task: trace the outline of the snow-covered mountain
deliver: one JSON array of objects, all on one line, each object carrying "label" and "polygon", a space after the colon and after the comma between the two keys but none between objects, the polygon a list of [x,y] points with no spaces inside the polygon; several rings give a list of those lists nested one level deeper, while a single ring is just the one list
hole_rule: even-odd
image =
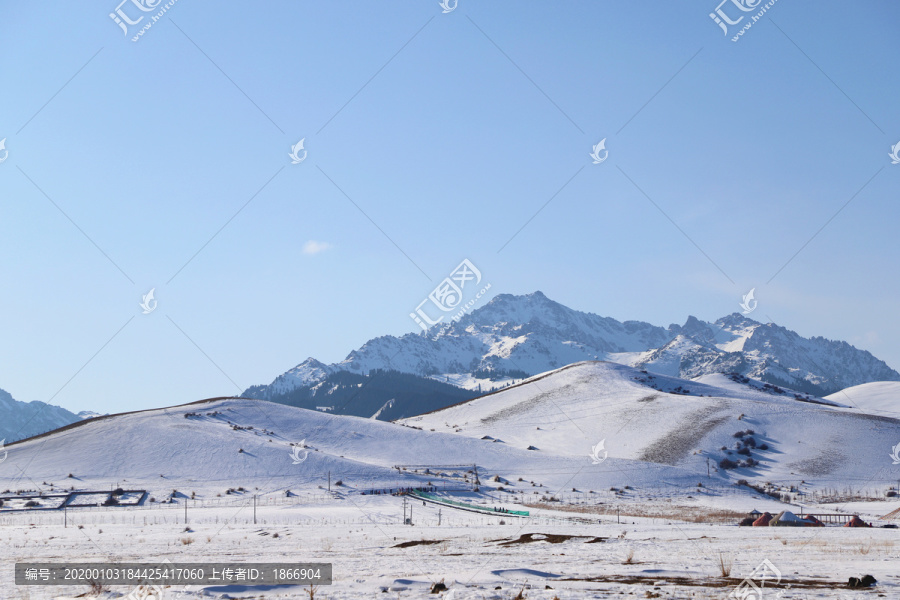
[{"label": "snow-covered mountain", "polygon": [[763,324],[735,313],[709,324],[692,317],[678,330],[678,334],[663,346],[645,353],[627,364],[657,373],[691,379],[707,374],[732,372],[817,395],[826,395],[844,388],[874,381],[899,381],[900,374],[866,351],[858,349],[845,342],[828,340],[822,337],[805,338],[794,332],[773,323]]},{"label": "snow-covered mountain", "polygon": [[92,411],[79,411],[77,414],[78,417],[83,420],[86,419],[97,418],[95,417],[103,416],[103,414]]},{"label": "snow-covered mountain", "polygon": [[812,394],[824,395],[852,386],[874,381],[900,381],[900,374],[867,352],[843,342],[818,337],[806,338],[773,323],[763,324],[735,313],[709,324],[689,316],[684,325],[670,325],[666,328],[639,321],[621,321],[567,308],[538,291],[527,295],[500,295],[458,321],[438,325],[423,333],[376,337],[350,353],[343,361],[329,365],[310,358],[268,384],[247,390],[254,397],[269,399],[299,387],[313,385],[339,370],[363,374],[375,369],[389,369],[429,377],[469,389],[489,389],[532,375],[584,360],[608,360],[665,375],[691,379],[714,373],[735,373]]},{"label": "snow-covered mountain", "polygon": [[0,440],[4,440],[8,443],[50,431],[78,421],[80,417],[60,407],[36,401],[28,403],[15,400],[8,392],[0,389]]},{"label": "snow-covered mountain", "polygon": [[[475,397],[478,393],[433,379],[396,371],[374,370],[365,375],[338,370],[331,373],[320,381],[300,385],[281,393],[272,394],[263,399],[300,408],[314,409],[336,415],[347,415],[367,417],[385,421],[389,421],[411,416],[438,409]],[[264,388],[249,388],[244,395],[251,398],[260,398]]]}]

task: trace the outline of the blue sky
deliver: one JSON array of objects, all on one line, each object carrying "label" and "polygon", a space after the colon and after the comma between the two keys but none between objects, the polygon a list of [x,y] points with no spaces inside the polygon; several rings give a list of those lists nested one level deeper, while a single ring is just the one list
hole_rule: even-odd
[{"label": "blue sky", "polygon": [[[203,3],[179,0],[135,43],[109,17],[117,2],[79,3],[5,4],[0,29],[6,52],[0,67],[0,136],[10,154],[0,166],[0,333],[0,385],[18,399],[51,401],[72,410],[118,411],[185,402],[262,384],[309,356],[335,362],[373,336],[419,331],[408,313],[465,257],[479,267],[494,294],[540,291],[568,306],[608,316],[667,325],[693,315],[708,321],[739,310],[740,297],[753,287],[760,305],[751,316],[811,335],[850,341],[900,369],[896,312],[900,168],[887,155],[900,138],[900,84],[895,49],[900,7],[894,3],[777,2],[735,43],[709,17],[717,2],[479,2],[463,0],[446,15],[435,0],[408,2],[341,2]],[[153,287],[158,309],[144,316],[138,302]],[[590,148],[605,137],[609,157],[593,165]],[[303,137],[308,156],[295,166],[287,153]],[[141,13],[130,0],[121,9],[135,20]],[[303,252],[310,240],[327,246],[318,253]],[[721,9],[735,18],[743,13],[729,1]]]}]

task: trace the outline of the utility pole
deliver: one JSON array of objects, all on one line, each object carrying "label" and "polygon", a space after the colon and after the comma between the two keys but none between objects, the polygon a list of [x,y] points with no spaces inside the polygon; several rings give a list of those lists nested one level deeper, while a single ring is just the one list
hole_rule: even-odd
[{"label": "utility pole", "polygon": [[253,514],[254,524],[258,523],[257,522],[256,511],[257,497],[255,493],[253,496]]},{"label": "utility pole", "polygon": [[403,524],[405,525],[407,521],[406,518],[407,499],[404,495],[403,502]]},{"label": "utility pole", "polygon": [[185,525],[189,524],[188,523],[187,508],[187,498],[185,498],[184,505],[184,513]]},{"label": "utility pole", "polygon": [[619,513],[619,508],[618,506],[616,507],[617,513],[617,524],[621,523],[620,522]]},{"label": "utility pole", "polygon": [[707,464],[708,476],[709,479],[711,477],[710,472],[710,461],[708,456],[706,459]]},{"label": "utility pole", "polygon": [[330,493],[331,489],[331,480],[330,471],[328,471],[328,490]]},{"label": "utility pole", "polygon": [[442,525],[441,524],[441,510],[439,507],[438,518],[438,526]]},{"label": "utility pole", "polygon": [[67,507],[64,503],[64,528],[67,528]]}]

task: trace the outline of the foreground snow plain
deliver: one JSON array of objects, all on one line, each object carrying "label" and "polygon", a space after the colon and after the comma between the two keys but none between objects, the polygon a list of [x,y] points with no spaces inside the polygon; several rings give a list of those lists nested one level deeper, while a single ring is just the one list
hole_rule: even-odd
[{"label": "foreground snow plain", "polygon": [[[11,564],[18,561],[151,562],[332,562],[335,584],[318,589],[317,599],[395,598],[512,599],[524,589],[524,598],[547,599],[631,597],[652,598],[724,598],[765,559],[782,573],[781,585],[766,591],[766,596],[786,599],[900,597],[898,530],[875,528],[752,528],[630,516],[627,503],[621,503],[619,517],[604,514],[596,524],[566,522],[563,513],[548,511],[529,519],[502,518],[413,503],[413,525],[402,525],[403,503],[399,496],[368,496],[342,499],[305,499],[305,504],[270,504],[260,499],[254,525],[250,499],[228,506],[189,509],[187,526],[179,504],[150,509],[99,509],[68,512],[68,527],[62,527],[62,515],[47,512],[4,516],[0,538],[6,560],[0,579],[0,598],[33,600],[83,598],[88,587],[14,587]],[[309,598],[299,586],[206,586],[165,588],[162,599],[238,598],[263,600]],[[848,577],[871,574],[879,581],[875,594],[845,588]],[[134,590],[126,587],[99,594],[102,599],[121,598]],[[449,590],[441,595],[430,594],[433,583],[443,581]],[[721,577],[720,560],[732,564],[730,577]],[[664,500],[656,504],[661,511],[672,505]],[[422,540],[435,543],[401,546]]]}]

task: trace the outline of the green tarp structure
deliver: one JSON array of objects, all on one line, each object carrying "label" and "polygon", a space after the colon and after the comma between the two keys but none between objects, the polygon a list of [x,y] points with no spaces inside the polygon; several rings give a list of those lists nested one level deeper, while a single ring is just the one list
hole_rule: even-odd
[{"label": "green tarp structure", "polygon": [[529,511],[518,511],[508,510],[503,512],[497,511],[481,506],[469,504],[449,499],[425,492],[415,492],[410,492],[410,496],[418,497],[436,502],[460,507],[484,513],[500,515],[530,516]]}]

